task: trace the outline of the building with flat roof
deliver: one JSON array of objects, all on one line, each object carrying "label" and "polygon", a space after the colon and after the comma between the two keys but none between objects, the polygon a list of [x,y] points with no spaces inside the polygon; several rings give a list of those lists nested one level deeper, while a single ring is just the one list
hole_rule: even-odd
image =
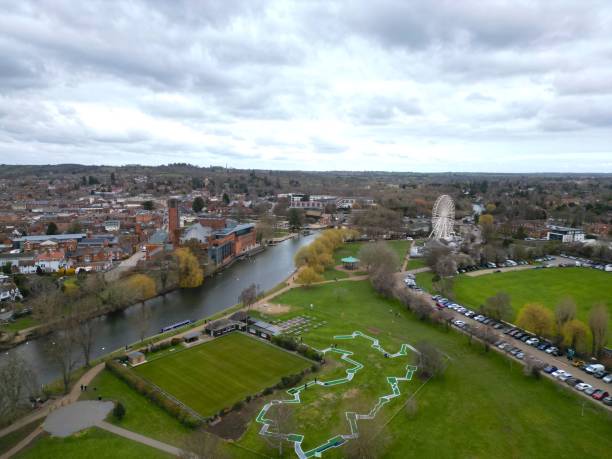
[{"label": "building with flat roof", "polygon": [[566,243],[579,242],[583,242],[585,238],[584,230],[580,228],[575,228],[559,226],[551,225],[548,227],[547,238],[548,240],[559,241]]}]

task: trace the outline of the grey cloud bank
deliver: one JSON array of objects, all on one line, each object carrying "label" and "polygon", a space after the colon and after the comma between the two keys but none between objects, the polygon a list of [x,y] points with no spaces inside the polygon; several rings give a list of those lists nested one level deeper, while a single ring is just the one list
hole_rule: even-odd
[{"label": "grey cloud bank", "polygon": [[377,170],[539,172],[543,171],[612,172],[612,3],[605,1],[415,1],[206,1],[77,2],[56,0],[32,2],[0,2],[0,163],[158,164],[181,161],[200,165],[221,164],[247,168]]}]

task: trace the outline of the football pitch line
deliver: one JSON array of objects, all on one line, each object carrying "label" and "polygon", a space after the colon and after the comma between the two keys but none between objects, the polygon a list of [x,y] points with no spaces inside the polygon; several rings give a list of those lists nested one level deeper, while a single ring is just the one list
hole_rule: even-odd
[{"label": "football pitch line", "polygon": [[[323,381],[315,379],[287,391],[293,398],[281,400],[273,400],[265,405],[257,416],[256,421],[261,424],[260,435],[280,438],[293,443],[296,454],[300,459],[315,458],[321,457],[324,452],[332,448],[338,447],[359,436],[357,420],[373,420],[382,407],[401,394],[399,387],[399,381],[410,381],[417,367],[412,365],[407,365],[405,376],[387,376],[387,381],[391,389],[391,393],[380,396],[372,409],[366,415],[347,411],[345,415],[350,428],[350,433],[337,435],[312,449],[304,452],[301,446],[305,435],[294,433],[287,434],[275,432],[271,430],[275,425],[275,420],[266,418],[267,411],[275,405],[284,404],[301,404],[301,392],[312,386],[329,387],[349,383],[357,372],[364,368],[363,364],[351,358],[353,352],[339,348],[335,345],[319,351],[324,355],[328,353],[335,353],[340,355],[340,359],[352,365],[346,369],[346,376],[333,380]],[[402,344],[398,352],[392,354],[387,352],[380,344],[378,340],[359,331],[355,331],[349,335],[337,335],[332,338],[336,340],[346,340],[360,337],[372,342],[371,347],[377,350],[387,358],[394,358],[407,356],[408,350],[419,353],[414,347],[408,344]]]}]

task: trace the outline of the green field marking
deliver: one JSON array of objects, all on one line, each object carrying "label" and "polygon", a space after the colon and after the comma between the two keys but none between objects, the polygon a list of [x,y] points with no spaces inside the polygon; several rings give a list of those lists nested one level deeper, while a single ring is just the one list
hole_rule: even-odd
[{"label": "green field marking", "polygon": [[[382,407],[401,394],[399,387],[399,381],[410,381],[417,367],[412,365],[406,365],[406,374],[402,376],[387,376],[387,381],[391,389],[391,393],[380,396],[372,409],[366,415],[353,412],[344,412],[350,429],[350,434],[337,435],[308,451],[303,451],[302,446],[304,435],[295,433],[285,434],[269,431],[276,421],[266,418],[267,413],[272,406],[282,404],[301,404],[301,392],[309,387],[316,385],[326,387],[349,383],[357,372],[364,368],[363,364],[352,359],[353,352],[333,346],[319,351],[324,355],[328,353],[336,353],[340,355],[340,359],[352,365],[345,370],[345,377],[327,381],[313,380],[285,391],[294,398],[279,400],[273,400],[266,404],[258,414],[255,422],[262,424],[260,435],[280,438],[293,443],[296,454],[300,459],[305,459],[313,457],[321,457],[324,452],[332,448],[338,447],[359,436],[358,420],[373,420]],[[408,355],[408,350],[419,352],[409,344],[402,344],[399,351],[393,354],[388,353],[380,344],[378,339],[374,338],[359,331],[355,331],[349,335],[337,335],[332,338],[336,340],[343,340],[359,338],[363,338],[372,342],[371,347],[383,354],[387,358],[394,358]]]}]

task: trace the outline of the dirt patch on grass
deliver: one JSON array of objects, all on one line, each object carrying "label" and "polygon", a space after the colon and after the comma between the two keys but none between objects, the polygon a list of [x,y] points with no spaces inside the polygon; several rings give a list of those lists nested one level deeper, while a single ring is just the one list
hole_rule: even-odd
[{"label": "dirt patch on grass", "polygon": [[377,335],[381,333],[381,330],[377,328],[373,327],[369,327],[368,326],[367,331],[375,335]]},{"label": "dirt patch on grass", "polygon": [[212,426],[207,426],[205,430],[227,440],[239,440],[246,431],[250,422],[254,420],[257,414],[261,409],[265,403],[265,399],[261,398],[257,398],[246,404],[244,406],[240,411],[233,411],[224,416],[221,421]]},{"label": "dirt patch on grass", "polygon": [[264,302],[266,303],[261,303],[256,305],[253,309],[267,314],[274,315],[278,315],[286,313],[290,311],[291,307],[287,305],[277,304]]},{"label": "dirt patch on grass", "polygon": [[353,388],[348,390],[343,394],[343,398],[345,399],[349,399],[354,398],[358,396],[360,392],[358,388]]}]

